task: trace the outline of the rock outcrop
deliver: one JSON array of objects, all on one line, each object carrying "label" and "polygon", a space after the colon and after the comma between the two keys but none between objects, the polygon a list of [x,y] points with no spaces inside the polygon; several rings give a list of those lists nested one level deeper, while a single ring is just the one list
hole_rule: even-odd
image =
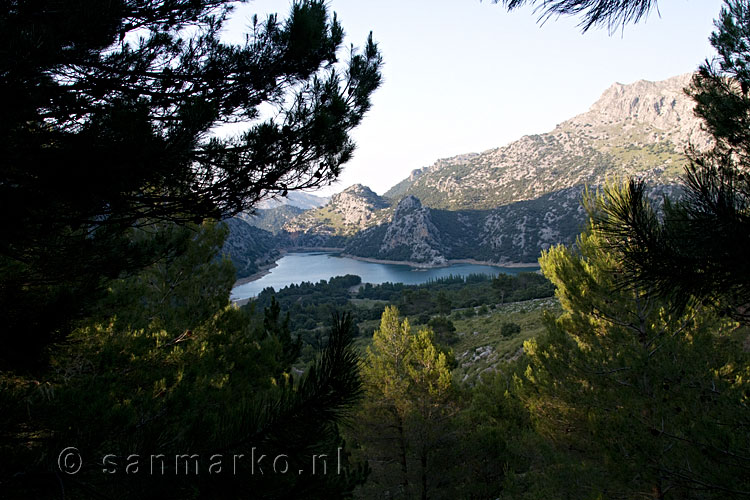
[{"label": "rock outcrop", "polygon": [[444,265],[447,260],[445,256],[446,247],[440,240],[440,233],[431,218],[431,213],[429,209],[422,206],[419,200],[413,196],[407,196],[400,201],[394,212],[392,220],[387,224],[384,236],[378,250],[377,259],[402,260],[420,264],[435,265]]},{"label": "rock outcrop", "polygon": [[288,244],[284,236],[277,236],[265,230],[252,226],[240,218],[236,217],[226,220],[230,230],[229,235],[222,249],[222,253],[230,258],[236,269],[238,278],[249,276],[259,271],[262,267],[275,261],[280,255],[279,249]]}]

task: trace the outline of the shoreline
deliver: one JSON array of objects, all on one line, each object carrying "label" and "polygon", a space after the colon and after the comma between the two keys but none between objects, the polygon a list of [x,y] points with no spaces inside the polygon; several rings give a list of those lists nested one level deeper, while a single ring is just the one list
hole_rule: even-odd
[{"label": "shoreline", "polygon": [[[271,263],[260,266],[259,271],[249,276],[236,280],[232,288],[234,288],[257,280],[270,273],[272,269],[278,266],[277,262],[288,253],[337,252],[343,257],[365,262],[382,264],[403,265],[419,269],[434,269],[444,267],[448,267],[454,264],[463,264],[484,265],[493,267],[510,268],[539,268],[538,262],[532,263],[508,263],[500,264],[492,262],[473,259],[448,259],[444,265],[434,265],[405,261],[399,261],[361,257],[343,253],[343,249],[334,247],[296,247],[294,248],[280,249],[278,257]],[[250,298],[231,300],[234,305],[241,306],[249,302]],[[359,286],[363,286],[366,282],[362,282]]]},{"label": "shoreline", "polygon": [[272,269],[278,266],[277,262],[287,253],[285,250],[279,250],[279,256],[273,262],[259,266],[259,270],[255,273],[249,276],[244,277],[236,280],[232,287],[233,288],[255,281],[270,273]]},{"label": "shoreline", "polygon": [[326,252],[343,252],[344,248],[342,247],[294,247],[285,249],[285,253],[303,253]]},{"label": "shoreline", "polygon": [[[429,269],[445,267],[455,264],[464,264],[483,265],[495,267],[512,268],[539,267],[538,262],[528,263],[517,262],[507,263],[499,263],[488,261],[484,261],[473,259],[453,259],[447,260],[445,264],[438,265],[405,261],[400,261],[362,257],[341,253],[341,257],[349,258],[360,261],[372,263],[398,265],[404,265],[420,269]],[[260,266],[259,271],[251,275],[239,279],[233,284],[233,288],[255,281],[270,273],[273,268],[277,267],[277,262],[287,254],[298,252],[302,253],[311,252],[343,252],[343,248],[331,247],[297,247],[293,248],[280,249],[278,258],[271,263]]]},{"label": "shoreline", "polygon": [[481,261],[473,259],[455,259],[453,260],[448,260],[449,264],[468,263],[466,264],[484,265],[496,267],[509,268],[519,268],[534,267],[536,268],[540,267],[538,261],[529,263],[524,263],[522,262],[518,263],[514,262],[510,263],[497,263],[489,261]]},{"label": "shoreline", "polygon": [[278,266],[277,262],[288,253],[293,253],[298,252],[302,253],[321,252],[339,252],[343,251],[343,248],[331,247],[294,247],[296,248],[279,249],[279,255],[273,262],[259,266],[259,270],[253,274],[236,280],[232,287],[233,288],[255,281],[270,273],[272,269]]},{"label": "shoreline", "polygon": [[530,263],[499,263],[488,261],[483,261],[472,259],[448,259],[445,264],[438,265],[405,261],[399,261],[362,257],[342,253],[340,256],[356,260],[373,263],[400,265],[405,265],[416,268],[425,269],[433,269],[445,267],[455,264],[465,264],[482,265],[494,267],[510,268],[539,267],[538,262]]}]

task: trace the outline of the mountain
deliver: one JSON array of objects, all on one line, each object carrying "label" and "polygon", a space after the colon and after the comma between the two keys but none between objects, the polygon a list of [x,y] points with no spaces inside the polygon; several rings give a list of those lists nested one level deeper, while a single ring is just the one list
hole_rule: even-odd
[{"label": "mountain", "polygon": [[222,249],[222,253],[230,258],[235,266],[238,278],[246,277],[256,273],[263,267],[271,264],[280,257],[280,249],[287,245],[287,241],[283,235],[277,236],[269,232],[251,225],[240,218],[234,217],[225,221],[229,227],[230,231]]},{"label": "mountain", "polygon": [[267,209],[258,209],[251,213],[244,212],[237,216],[252,226],[260,228],[275,234],[280,233],[288,222],[303,213],[306,210],[290,204],[283,204]]},{"label": "mountain", "polygon": [[[677,180],[686,162],[683,152],[690,143],[702,149],[709,145],[709,137],[701,130],[700,122],[693,114],[693,101],[681,91],[691,81],[689,74],[658,82],[640,81],[630,85],[614,84],[584,113],[562,123],[549,133],[526,136],[506,146],[479,153],[467,154],[439,160],[429,167],[416,170],[388,191],[385,196],[401,201],[390,220],[379,227],[367,229],[349,241],[345,250],[350,255],[388,260],[406,260],[425,265],[440,265],[448,260],[473,259],[498,263],[535,262],[542,250],[558,243],[571,244],[583,228],[586,218],[581,202],[584,186],[601,186],[607,178],[637,176],[650,183],[655,201],[662,193],[675,194]],[[420,222],[399,216],[403,202],[410,207],[419,206]]]},{"label": "mountain", "polygon": [[417,198],[409,195],[403,198],[396,207],[389,222],[366,229],[357,235],[345,248],[345,252],[350,255],[388,260],[401,261],[433,266],[446,264],[445,255],[447,248],[442,242],[441,232],[436,226],[432,219],[432,211],[422,206]]},{"label": "mountain", "polygon": [[305,210],[317,208],[326,204],[330,198],[317,196],[312,194],[299,191],[293,191],[288,193],[286,197],[279,197],[265,200],[258,204],[257,208],[265,210],[276,208],[283,205],[290,205]]},{"label": "mountain", "polygon": [[655,201],[662,193],[675,194],[679,177],[687,160],[683,153],[690,143],[700,149],[710,146],[710,139],[693,113],[693,101],[681,90],[689,84],[691,75],[685,74],[659,82],[640,81],[627,85],[615,83],[585,112],[558,125],[551,132],[526,136],[505,146],[478,153],[469,153],[439,160],[429,167],[415,170],[381,197],[363,185],[354,185],[334,196],[324,206],[306,211],[283,222],[278,215],[275,225],[284,223],[276,241],[288,248],[344,247],[344,252],[354,256],[415,263],[426,266],[442,265],[451,260],[471,259],[501,264],[535,262],[542,250],[558,243],[571,244],[584,226],[586,217],[580,202],[585,186],[600,187],[608,178],[637,176],[649,182]]},{"label": "mountain", "polygon": [[385,199],[379,196],[366,186],[356,184],[332,196],[329,202],[320,208],[306,211],[283,226],[283,230],[288,233],[294,245],[304,247],[341,247],[347,239],[364,229],[384,221],[387,216],[384,210],[390,208],[390,203]]},{"label": "mountain", "polygon": [[[582,188],[578,186],[543,195],[537,199],[520,201],[489,210],[443,210],[423,206],[415,196],[407,195],[399,203],[390,222],[366,229],[347,242],[344,252],[350,256],[405,262],[425,266],[440,266],[451,260],[474,260],[504,265],[519,263],[535,264],[541,251],[559,243],[571,244],[584,228],[587,217],[581,204]],[[675,195],[676,189],[674,185],[655,186],[651,194],[654,201],[658,202],[662,194]],[[404,205],[418,208],[414,217],[409,210],[401,210]]]},{"label": "mountain", "polygon": [[526,136],[506,146],[474,154],[467,154],[439,160],[429,167],[415,171],[384,195],[397,200],[407,195],[417,196],[425,206],[453,210],[490,209],[519,201],[536,199],[544,195],[586,184],[601,185],[608,176],[639,176],[654,184],[668,184],[675,181],[686,161],[683,152],[690,141],[701,149],[709,144],[709,136],[701,131],[700,122],[693,114],[693,101],[681,90],[690,83],[691,73],[658,82],[640,81],[629,85],[613,84],[586,112],[560,124],[552,132]]},{"label": "mountain", "polygon": [[407,195],[398,204],[392,218],[388,223],[369,228],[352,239],[345,248],[345,253],[354,256],[385,260],[404,261],[419,265],[432,266],[444,265],[450,260],[476,260],[504,264],[525,262],[532,263],[538,258],[540,250],[561,242],[569,242],[581,231],[584,221],[584,214],[580,202],[580,189],[570,188],[535,199],[514,203],[491,210],[446,210],[424,207],[414,195]]}]

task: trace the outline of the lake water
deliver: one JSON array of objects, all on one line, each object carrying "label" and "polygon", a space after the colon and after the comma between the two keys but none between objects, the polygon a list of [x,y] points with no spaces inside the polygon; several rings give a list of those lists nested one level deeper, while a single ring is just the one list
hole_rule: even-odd
[{"label": "lake water", "polygon": [[231,300],[238,300],[256,296],[265,288],[270,287],[278,290],[293,283],[298,284],[305,282],[317,283],[321,280],[328,280],[333,277],[351,274],[360,276],[363,283],[381,284],[386,282],[410,284],[418,284],[452,275],[486,274],[495,275],[499,273],[514,274],[526,271],[536,271],[539,267],[512,268],[471,264],[454,264],[445,267],[424,269],[403,265],[372,263],[339,256],[335,253],[325,252],[288,253],[277,261],[277,265],[270,272],[259,279],[239,286],[232,290]]}]

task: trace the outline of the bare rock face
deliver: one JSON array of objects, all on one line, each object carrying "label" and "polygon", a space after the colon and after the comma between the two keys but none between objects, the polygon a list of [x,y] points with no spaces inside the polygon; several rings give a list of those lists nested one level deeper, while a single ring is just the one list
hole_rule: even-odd
[{"label": "bare rock face", "polygon": [[615,83],[585,112],[562,123],[547,133],[526,136],[503,147],[438,160],[431,166],[416,170],[381,197],[363,185],[355,185],[332,197],[327,204],[285,220],[281,234],[286,247],[338,247],[355,256],[414,263],[426,266],[444,265],[449,259],[472,259],[498,263],[535,262],[542,250],[559,243],[570,244],[585,226],[587,216],[580,204],[585,185],[593,189],[612,178],[638,177],[648,182],[656,199],[660,193],[676,195],[677,181],[687,161],[683,151],[690,144],[700,149],[710,146],[710,139],[693,113],[694,103],[682,90],[689,85],[692,75],[685,74],[659,82],[640,81],[626,85]]},{"label": "bare rock face", "polygon": [[226,223],[229,227],[230,231],[222,249],[222,253],[230,258],[236,269],[238,278],[249,276],[255,273],[263,266],[271,263],[277,259],[280,255],[278,248],[285,246],[284,236],[276,236],[269,232],[251,225],[239,217],[227,219]]},{"label": "bare rock face", "polygon": [[677,146],[684,149],[690,143],[699,148],[706,148],[710,143],[710,136],[701,129],[701,121],[694,113],[694,102],[685,93],[684,89],[690,85],[692,74],[688,73],[657,82],[643,80],[627,85],[616,83],[606,90],[600,98],[593,104],[588,112],[569,120],[571,124],[598,126],[621,124],[629,128],[644,127],[656,133],[645,134],[643,140],[651,144],[668,139]]},{"label": "bare rock face", "polygon": [[447,261],[444,255],[445,247],[440,240],[440,233],[431,219],[430,209],[422,206],[419,200],[413,196],[405,196],[396,208],[391,221],[387,226],[379,251],[380,258],[406,261],[431,265],[443,265]]},{"label": "bare rock face", "polygon": [[375,211],[388,207],[388,204],[369,188],[360,184],[356,184],[339,193],[332,196],[329,205],[334,212],[340,214],[343,224],[350,226],[354,226],[361,230],[369,226]]}]

